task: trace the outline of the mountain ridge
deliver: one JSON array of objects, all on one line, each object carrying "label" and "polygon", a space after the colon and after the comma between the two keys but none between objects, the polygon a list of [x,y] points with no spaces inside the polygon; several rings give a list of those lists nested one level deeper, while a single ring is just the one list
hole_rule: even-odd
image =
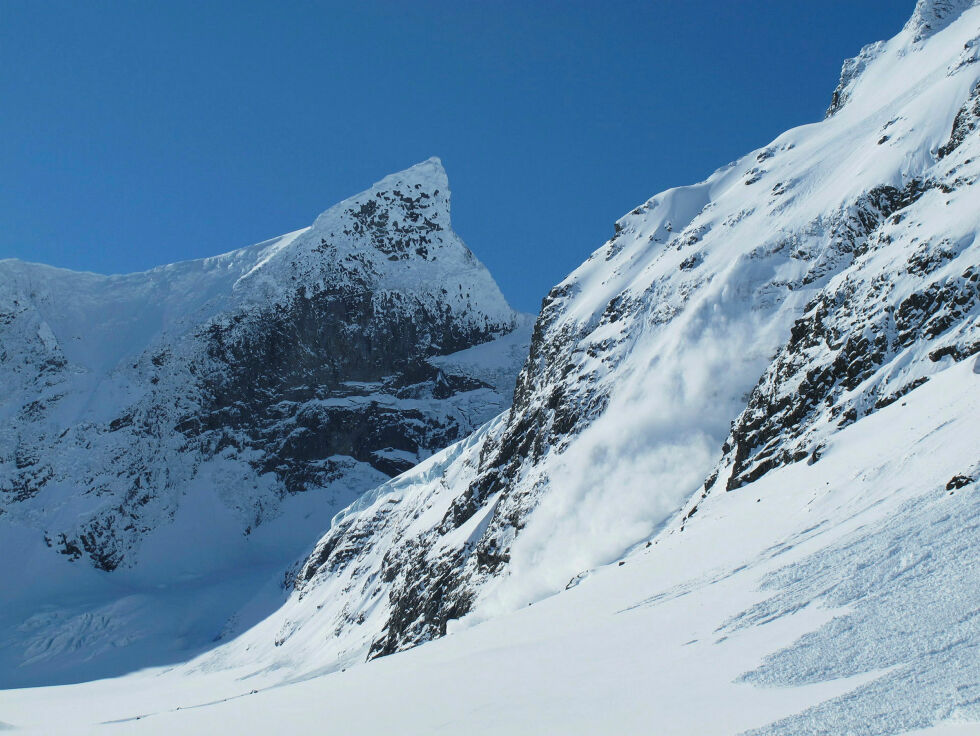
[{"label": "mountain ridge", "polygon": [[[255,560],[261,567],[290,565],[334,514],[361,494],[472,431],[508,406],[529,328],[526,317],[511,309],[484,266],[451,228],[448,176],[435,158],[390,176],[322,213],[310,227],[215,257],[171,264],[135,274],[101,276],[9,261],[0,266],[0,379],[9,389],[0,402],[0,523],[34,535],[28,544],[48,576],[72,578],[60,565],[91,565],[144,590],[152,577],[170,589],[182,579],[234,568],[236,557]],[[53,605],[70,620],[37,627],[33,640],[49,639],[116,605],[104,584],[77,570],[78,584],[99,602],[86,604],[84,615],[23,589],[24,606]],[[54,646],[41,661],[78,661],[79,654]],[[213,630],[188,636],[194,647],[210,641],[224,626],[212,621]],[[154,626],[171,627],[151,614],[154,623],[136,637],[142,647]],[[15,659],[34,644],[12,643],[6,653]],[[8,586],[18,588],[19,570],[5,568]],[[106,614],[115,627],[135,616]],[[231,617],[230,600],[223,613],[190,615]]]},{"label": "mountain ridge", "polygon": [[[100,694],[100,702],[84,708],[92,721],[125,716],[134,729],[158,733],[181,725],[281,729],[283,712],[294,713],[301,729],[351,726],[424,733],[465,724],[467,732],[597,730],[780,734],[851,732],[890,736],[952,720],[977,722],[978,574],[977,434],[980,363],[980,95],[980,2],[920,0],[909,23],[892,39],[868,46],[845,70],[826,119],[792,129],[694,184],[658,193],[616,221],[613,236],[544,297],[509,406],[427,458],[390,445],[383,460],[411,464],[337,511],[312,549],[223,621],[214,644],[176,667],[72,691]],[[307,396],[304,380],[281,381],[271,356],[284,351],[310,333],[306,297],[239,334],[234,319],[219,323],[209,347],[246,371],[205,386],[213,403],[195,405],[187,435],[211,440],[230,456],[249,450],[250,431],[319,432],[327,410],[361,416],[377,395],[304,367],[332,394]],[[368,360],[392,404],[444,392],[449,375],[481,383],[449,386],[447,400],[500,388],[521,347],[512,333],[449,355],[430,356],[394,381]],[[30,658],[61,657],[70,646],[107,649],[133,631],[125,612],[102,609],[89,618],[48,610],[0,628]],[[341,208],[346,228],[370,243],[381,212],[406,202],[386,186]],[[404,239],[397,228],[365,275],[407,258],[442,257],[427,241],[437,221],[419,212],[422,227]],[[340,254],[332,215],[302,244]],[[324,470],[307,456],[280,465],[301,474]],[[264,400],[291,405],[283,427]],[[431,324],[432,312],[420,311],[407,330]],[[192,532],[210,508],[183,517]],[[200,582],[213,596],[223,582],[219,576]],[[425,333],[422,352],[447,340]],[[344,343],[359,361],[371,350]],[[264,522],[248,533],[260,539],[270,526]],[[132,699],[114,703],[116,685]],[[468,304],[461,287],[449,302]]]}]

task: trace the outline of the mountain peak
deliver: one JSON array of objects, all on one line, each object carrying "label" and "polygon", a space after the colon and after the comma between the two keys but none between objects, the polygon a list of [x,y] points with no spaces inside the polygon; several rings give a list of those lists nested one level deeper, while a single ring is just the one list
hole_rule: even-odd
[{"label": "mountain peak", "polygon": [[914,42],[920,41],[942,30],[951,24],[966,10],[979,4],[977,0],[918,0],[911,18],[906,24],[904,30],[912,33]]},{"label": "mountain peak", "polygon": [[439,157],[431,157],[405,169],[389,174],[373,184],[369,189],[365,190],[362,194],[372,193],[381,190],[389,190],[400,187],[407,188],[414,191],[424,191],[432,195],[437,189],[440,193],[448,192],[449,183],[447,174]]},{"label": "mountain peak", "polygon": [[449,181],[439,158],[433,157],[383,178],[370,187],[322,212],[310,227],[272,243],[253,247],[252,267],[236,283],[237,294],[264,301],[271,290],[289,292],[298,278],[304,284],[332,283],[356,283],[380,291],[393,291],[447,306],[463,320],[504,326],[513,324],[515,315],[484,265],[474,255],[451,226]]},{"label": "mountain peak", "polygon": [[400,188],[415,192],[424,192],[432,196],[446,195],[448,200],[449,188],[448,177],[440,159],[434,156],[403,170],[387,175],[362,194]]},{"label": "mountain peak", "polygon": [[[354,217],[358,219],[370,216],[372,226],[387,225],[389,215],[405,223],[418,223],[417,217],[423,209],[429,222],[436,223],[447,230],[450,226],[449,211],[450,191],[448,177],[440,159],[436,156],[430,158],[401,171],[387,175],[367,189],[333,206],[321,214],[314,223],[313,230],[319,230],[331,223],[339,216]],[[378,213],[382,213],[383,223],[378,221]],[[392,208],[397,211],[386,212]]]},{"label": "mountain peak", "polygon": [[436,156],[432,156],[425,160],[396,173],[389,175],[382,180],[382,182],[392,179],[412,180],[413,181],[418,180],[419,182],[444,183],[448,182],[447,175],[440,158]]}]

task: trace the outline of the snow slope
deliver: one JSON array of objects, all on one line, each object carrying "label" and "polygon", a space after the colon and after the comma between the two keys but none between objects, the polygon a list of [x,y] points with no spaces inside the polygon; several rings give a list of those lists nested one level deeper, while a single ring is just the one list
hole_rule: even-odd
[{"label": "snow slope", "polygon": [[[119,721],[118,730],[207,732],[219,727],[259,732],[284,728],[415,732],[899,733],[978,720],[977,520],[980,280],[980,3],[967,0],[920,0],[903,32],[846,62],[826,120],[792,130],[695,185],[659,193],[617,222],[615,235],[545,298],[511,407],[473,434],[373,490],[338,515],[306,561],[289,572],[282,606],[230,641],[174,669],[75,687],[5,693],[0,720],[43,728]],[[41,711],[40,702],[74,708],[74,720]]]},{"label": "snow slope", "polygon": [[[325,212],[308,228],[224,255],[116,277],[79,273],[15,261],[0,262],[0,479],[0,585],[4,591],[0,623],[0,681],[9,684],[97,676],[183,658],[279,606],[283,570],[307,551],[335,513],[361,494],[470,432],[508,406],[531,326],[509,307],[487,271],[451,228],[447,177],[437,158],[386,178]],[[262,602],[250,618],[237,613],[257,594]]]},{"label": "snow slope", "polygon": [[946,722],[949,733],[975,733],[980,721],[977,692],[980,633],[975,592],[980,584],[980,490],[975,483],[950,491],[945,486],[953,476],[980,472],[975,439],[980,433],[980,364],[976,358],[949,367],[902,400],[845,428],[830,441],[819,464],[800,462],[774,471],[734,493],[713,495],[705,504],[704,522],[662,535],[615,564],[586,572],[565,592],[409,651],[346,670],[283,683],[298,672],[294,669],[208,671],[194,665],[72,686],[0,693],[0,719],[32,733],[319,733],[325,728],[343,733],[595,734],[895,734]]}]

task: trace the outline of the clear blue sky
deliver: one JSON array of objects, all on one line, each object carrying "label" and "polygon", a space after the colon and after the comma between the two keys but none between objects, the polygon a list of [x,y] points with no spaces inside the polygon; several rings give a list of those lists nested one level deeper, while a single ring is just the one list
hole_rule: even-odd
[{"label": "clear blue sky", "polygon": [[792,126],[819,119],[829,102],[842,61],[866,43],[894,35],[911,13],[914,0],[764,0],[440,2],[183,1],[1,0],[0,5],[0,255],[78,269],[120,273],[231,250],[309,224],[320,211],[388,174],[438,154],[451,176],[455,228],[488,266],[515,307],[535,312],[546,291],[612,234],[613,220],[662,189],[695,181]]}]

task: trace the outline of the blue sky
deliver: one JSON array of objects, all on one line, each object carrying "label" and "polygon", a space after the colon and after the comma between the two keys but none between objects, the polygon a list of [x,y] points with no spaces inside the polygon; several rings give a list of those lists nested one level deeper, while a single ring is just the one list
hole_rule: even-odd
[{"label": "blue sky", "polygon": [[101,272],[139,271],[162,263],[217,254],[307,225],[320,211],[391,173],[438,154],[451,177],[455,228],[485,263],[515,307],[534,312],[547,290],[612,234],[613,220],[662,189],[695,181],[793,126],[818,120],[829,102],[842,60],[869,42],[894,35],[912,12],[913,0],[835,0],[774,3],[762,0],[445,2],[165,1],[3,0],[0,4],[0,255]]}]

